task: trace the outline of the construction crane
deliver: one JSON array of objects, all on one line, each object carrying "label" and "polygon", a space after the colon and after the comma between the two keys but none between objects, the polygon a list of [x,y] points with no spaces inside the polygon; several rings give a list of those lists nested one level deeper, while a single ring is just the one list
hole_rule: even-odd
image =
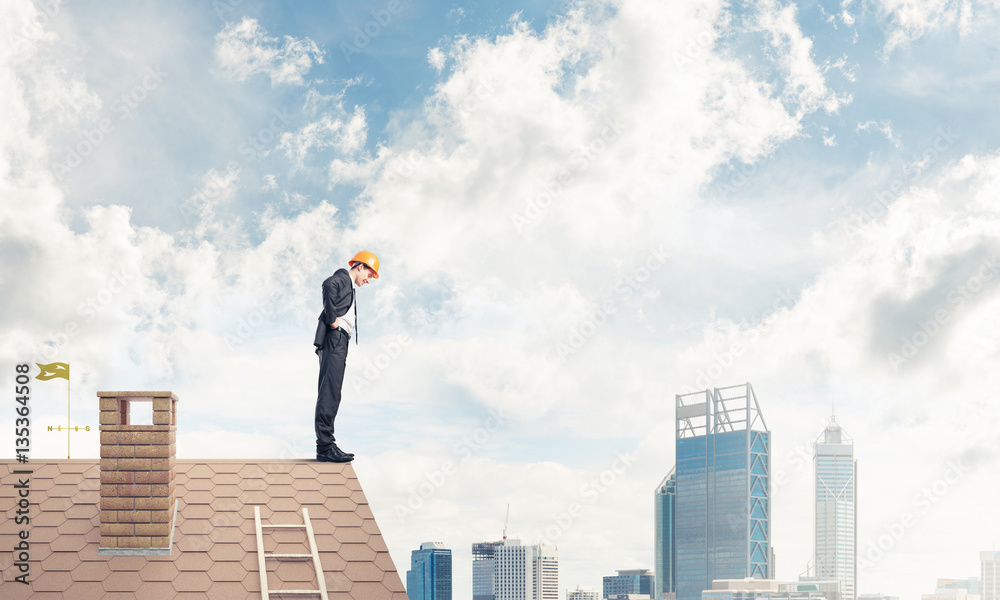
[{"label": "construction crane", "polygon": [[507,530],[509,519],[509,504],[508,502],[506,513],[505,522],[503,530],[503,540],[507,540]]}]

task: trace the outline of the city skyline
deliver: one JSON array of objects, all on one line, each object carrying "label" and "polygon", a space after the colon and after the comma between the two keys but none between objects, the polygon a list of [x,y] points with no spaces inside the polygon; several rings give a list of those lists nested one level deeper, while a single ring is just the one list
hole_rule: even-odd
[{"label": "city skyline", "polygon": [[[858,594],[856,583],[857,462],[853,442],[836,420],[835,415],[830,415],[828,423],[813,444],[813,468],[816,504],[813,535],[814,552],[805,572],[800,575],[799,581],[816,582],[835,580],[840,582],[840,599],[846,600],[873,594]],[[677,439],[711,430],[715,427],[730,431],[742,424],[748,430],[758,422],[769,435],[750,383],[742,385],[725,387],[721,390],[746,389],[745,395],[720,394],[718,389],[704,391],[705,404],[690,401],[690,397],[698,398],[701,394],[678,395],[677,404],[684,407],[677,420]],[[676,465],[656,488],[654,496],[654,566],[673,562],[669,553],[661,553],[661,540],[672,540],[672,535],[661,536],[661,530],[672,534],[673,523],[663,517],[672,513],[676,492]],[[981,552],[982,579],[992,578],[990,590],[995,590],[1000,571],[1000,552]],[[481,558],[489,555],[507,542],[505,538],[499,541],[473,544],[475,557],[478,548]],[[619,576],[610,579],[633,578],[651,569],[618,569]],[[744,418],[730,414],[734,401],[746,400]],[[493,563],[489,561],[489,569],[480,563],[479,570],[474,559],[472,573],[480,572],[493,577]],[[657,577],[650,582],[658,597],[662,589],[661,579]],[[493,600],[495,595],[474,595],[474,600]],[[609,576],[603,576],[603,588],[608,589]],[[794,579],[770,578],[794,583]],[[521,545],[521,540],[512,540],[512,544]],[[943,580],[938,579],[938,592]],[[585,596],[591,592],[579,592]],[[700,422],[692,419],[704,418]]]}]

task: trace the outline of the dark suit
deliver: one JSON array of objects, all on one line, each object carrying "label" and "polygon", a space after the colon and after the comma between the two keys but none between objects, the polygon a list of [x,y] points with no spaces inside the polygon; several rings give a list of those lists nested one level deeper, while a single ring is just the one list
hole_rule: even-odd
[{"label": "dark suit", "polygon": [[339,269],[322,283],[323,309],[319,316],[314,342],[320,363],[317,401],[315,413],[315,426],[317,441],[317,454],[327,450],[334,442],[334,421],[339,408],[349,342],[349,335],[339,328],[331,329],[330,325],[339,317],[345,315],[354,301],[354,288],[347,269]]}]

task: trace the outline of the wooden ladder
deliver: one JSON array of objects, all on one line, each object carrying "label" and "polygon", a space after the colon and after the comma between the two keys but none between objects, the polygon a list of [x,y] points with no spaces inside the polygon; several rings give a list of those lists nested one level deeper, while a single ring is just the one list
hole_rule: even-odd
[{"label": "wooden ladder", "polygon": [[[286,524],[280,525],[262,525],[259,506],[254,506],[254,511],[258,561],[261,583],[261,592],[263,600],[269,600],[269,595],[319,595],[322,600],[329,600],[324,575],[320,561],[317,547],[307,508],[302,507],[303,525]],[[292,589],[268,590],[267,578],[266,559],[312,560],[316,573],[319,589],[315,590],[296,590]],[[268,554],[264,553],[263,534],[263,529],[305,529],[307,536],[307,540],[310,550],[310,554]]]}]

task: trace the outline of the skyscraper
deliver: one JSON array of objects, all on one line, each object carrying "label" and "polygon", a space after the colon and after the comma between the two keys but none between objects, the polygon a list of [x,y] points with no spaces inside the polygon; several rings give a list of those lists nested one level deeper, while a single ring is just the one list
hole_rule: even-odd
[{"label": "skyscraper", "polygon": [[452,600],[452,559],[451,550],[445,548],[442,542],[426,542],[421,544],[420,550],[411,551],[411,568],[406,573],[407,587],[407,594],[410,600]]},{"label": "skyscraper", "polygon": [[985,551],[980,553],[981,567],[981,575],[979,585],[981,600],[1000,600],[1000,552],[990,551]]},{"label": "skyscraper", "polygon": [[770,437],[751,384],[741,385],[676,396],[676,495],[675,514],[676,586],[677,600],[700,600],[702,591],[710,589],[715,579],[769,578],[773,575],[770,516]]},{"label": "skyscraper", "polygon": [[852,441],[831,416],[831,422],[814,445],[815,483],[815,561],[817,578],[834,579],[841,582],[841,596],[843,600],[856,600],[856,582],[857,548],[856,532],[857,508],[856,486],[857,464],[854,458]]},{"label": "skyscraper", "polygon": [[558,551],[552,546],[541,544],[530,546],[523,545],[519,539],[505,539],[494,550],[494,573],[493,592],[495,600],[558,600],[559,595],[558,584]]},{"label": "skyscraper", "polygon": [[495,555],[496,549],[503,544],[502,540],[493,542],[472,543],[473,595],[473,600],[495,600],[494,587]]},{"label": "skyscraper", "polygon": [[673,468],[656,489],[654,500],[654,522],[655,531],[654,553],[655,585],[653,598],[660,599],[663,593],[671,593],[676,591],[675,583],[675,520],[676,478],[675,471]]},{"label": "skyscraper", "polygon": [[534,568],[535,570],[534,600],[559,600],[558,577],[558,552],[554,546],[540,544],[536,546]]}]

